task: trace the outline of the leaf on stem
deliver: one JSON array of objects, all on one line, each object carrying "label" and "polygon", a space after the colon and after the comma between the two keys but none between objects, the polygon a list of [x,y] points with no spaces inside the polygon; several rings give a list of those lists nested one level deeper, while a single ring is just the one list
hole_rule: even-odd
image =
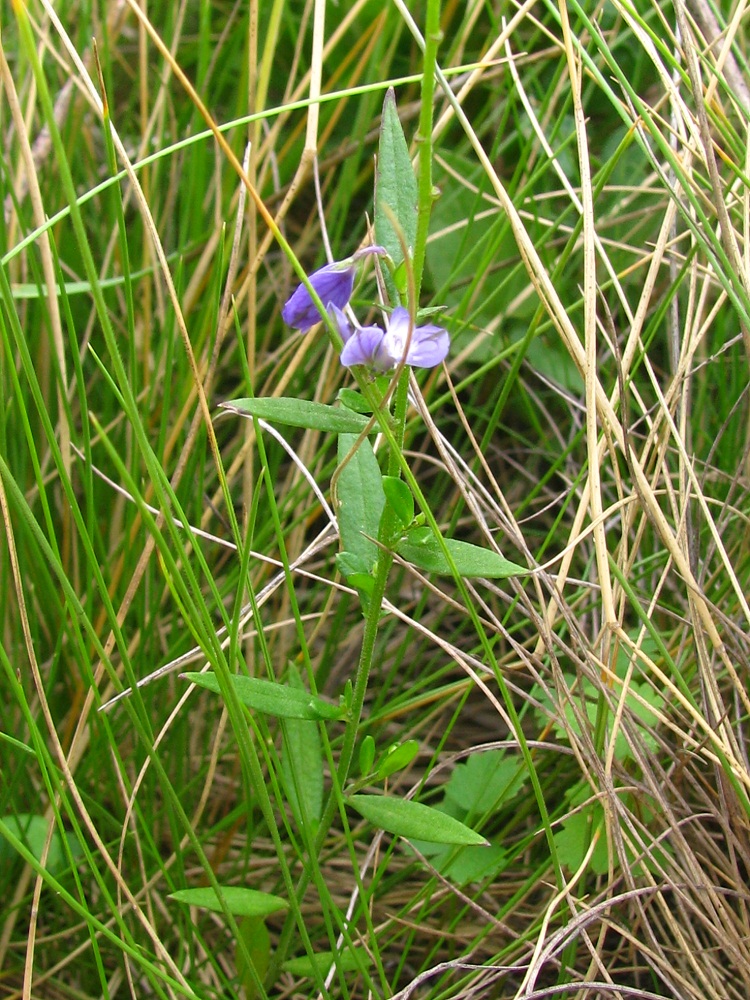
[{"label": "leaf on stem", "polygon": [[[463,577],[476,577],[488,579],[501,579],[529,574],[528,569],[507,559],[492,550],[456,539],[445,539],[445,544],[454,562],[459,575]],[[414,529],[396,546],[396,552],[406,561],[413,564],[419,569],[443,575],[453,576],[453,572],[439,542],[429,527]]]},{"label": "leaf on stem", "polygon": [[459,821],[433,808],[417,802],[386,796],[355,794],[347,799],[348,803],[366,819],[374,825],[388,832],[405,837],[437,843],[461,845],[484,845],[488,843],[485,838]]},{"label": "leaf on stem", "polygon": [[[375,186],[375,241],[386,249],[397,272],[404,259],[404,255],[399,235],[389,214],[391,213],[411,254],[414,250],[417,230],[417,209],[418,195],[417,184],[406,140],[398,114],[394,91],[391,87],[386,94],[383,105]],[[394,304],[400,301],[390,274],[386,272],[385,277],[388,290]]]},{"label": "leaf on stem", "polygon": [[[232,675],[231,680],[238,698],[245,706],[269,715],[281,718],[313,720],[336,720],[342,718],[345,713],[344,709],[306,691],[294,689],[286,685],[260,678],[255,678],[242,675]],[[213,673],[187,672],[179,676],[192,683],[217,693],[221,693],[218,677]]]},{"label": "leaf on stem", "polygon": [[243,416],[253,416],[284,425],[313,429],[326,432],[360,434],[368,422],[366,417],[348,408],[342,408],[292,397],[279,397],[277,398],[243,398],[222,403],[220,407]]},{"label": "leaf on stem", "polygon": [[[287,901],[278,896],[242,887],[221,887],[221,897],[227,910],[235,916],[262,917],[281,911],[287,910],[289,905]],[[213,886],[207,886],[175,891],[168,897],[176,901],[220,913],[225,910]]]}]

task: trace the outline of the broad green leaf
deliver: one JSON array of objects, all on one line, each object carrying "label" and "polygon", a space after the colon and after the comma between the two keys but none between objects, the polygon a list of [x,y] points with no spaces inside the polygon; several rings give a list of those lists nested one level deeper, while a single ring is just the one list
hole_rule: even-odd
[{"label": "broad green leaf", "polygon": [[[282,723],[282,744],[281,761],[287,794],[292,812],[299,825],[311,824],[316,828],[322,813],[323,797],[323,756],[318,723],[301,719],[287,718]],[[289,684],[295,690],[304,691],[304,685],[296,669],[292,664],[289,671]]]},{"label": "broad green leaf", "polygon": [[277,398],[243,398],[220,404],[221,408],[246,416],[253,416],[284,425],[307,428],[329,432],[358,434],[364,429],[368,422],[366,417],[347,408],[336,407],[312,401],[298,399],[293,397],[281,397]]},{"label": "broad green leaf", "polygon": [[374,589],[375,580],[371,574],[361,573],[355,573],[347,576],[347,581],[349,585],[356,588],[359,592],[360,596],[363,600],[367,599],[371,596]]},{"label": "broad green leaf", "polygon": [[244,950],[237,944],[235,949],[237,973],[245,995],[246,1000],[253,1000],[258,994],[253,970],[246,963],[245,954],[248,952],[258,979],[262,982],[269,967],[271,947],[270,935],[262,917],[246,917],[239,922],[239,931],[245,946]]},{"label": "broad green leaf", "polygon": [[471,846],[462,848],[453,856],[445,861],[444,867],[436,865],[439,871],[457,885],[464,886],[494,877],[507,865],[507,851],[497,844],[490,844],[489,847],[475,847]]},{"label": "broad green leaf", "polygon": [[358,440],[354,434],[340,434],[338,441],[338,457],[341,468],[336,487],[338,502],[337,514],[342,549],[358,558],[361,566],[369,572],[377,559],[378,549],[372,538],[376,538],[385,501],[381,471],[369,440],[365,439],[358,444],[355,452],[351,453]]},{"label": "broad green leaf", "polygon": [[405,768],[413,761],[419,751],[419,742],[412,739],[400,744],[392,745],[378,764],[377,775],[378,780],[383,780],[396,772]]},{"label": "broad green leaf", "polygon": [[456,766],[446,786],[445,799],[457,805],[465,817],[470,813],[481,814],[493,811],[496,807],[512,798],[521,789],[528,776],[519,765],[517,758],[505,754],[504,750],[491,750],[483,753],[472,754],[465,762]]},{"label": "broad green leaf", "polygon": [[425,842],[412,841],[413,846],[428,859],[430,864],[445,877],[461,887],[495,877],[507,865],[507,851],[501,846],[494,844],[488,846],[470,846],[457,848],[444,845],[436,845]]},{"label": "broad green leaf", "polygon": [[[511,562],[492,550],[459,540],[445,539],[446,545],[461,577],[479,577],[489,579],[499,579],[529,574],[529,570],[518,564]],[[412,530],[406,539],[400,541],[396,548],[397,553],[408,562],[412,563],[419,569],[444,575],[453,574],[438,541],[429,527]]]},{"label": "broad green leaf", "polygon": [[397,477],[391,476],[383,476],[382,483],[386,501],[396,514],[402,526],[406,527],[412,523],[415,509],[413,493],[405,481]]},{"label": "broad green leaf", "polygon": [[[375,242],[385,247],[397,270],[404,257],[400,240],[388,214],[388,209],[394,215],[411,255],[416,241],[418,192],[416,179],[403,130],[399,119],[393,88],[387,91],[383,106],[375,185]],[[395,304],[400,300],[394,294],[394,283],[389,273],[384,269],[389,292]]]},{"label": "broad green leaf", "polygon": [[[274,895],[241,887],[221,887],[221,893],[227,909],[235,916],[254,917],[264,917],[274,913],[288,909],[288,902],[282,898]],[[223,908],[213,887],[209,886],[174,891],[169,898],[182,903],[195,906],[215,912],[223,912]]]},{"label": "broad green leaf", "polygon": [[605,874],[608,868],[608,856],[603,809],[599,803],[591,803],[564,820],[554,836],[560,862],[572,871],[576,871],[582,863],[595,831],[599,830],[599,837],[589,862],[592,871],[600,875]]},{"label": "broad green leaf", "polygon": [[[40,815],[21,813],[2,817],[3,822],[11,833],[26,845],[37,860],[41,860],[49,826],[49,820]],[[56,828],[52,834],[46,860],[45,869],[55,878],[68,868],[69,864],[62,835]],[[10,865],[12,859],[17,856],[11,844],[0,833],[0,864],[5,867]],[[75,860],[81,856],[83,850],[71,832],[65,835],[70,852]]]},{"label": "broad green leaf", "polygon": [[[658,723],[657,713],[663,705],[663,698],[645,681],[630,680],[626,697],[626,706],[633,714],[632,724],[637,727],[638,738],[643,745],[650,749],[656,749],[656,739],[648,730]],[[599,691],[588,679],[582,679],[575,684],[577,691],[576,701],[578,713],[584,712],[588,720],[590,731],[594,731],[597,719]],[[633,756],[633,749],[621,726],[616,736],[614,754],[617,760],[623,761]],[[569,727],[575,733],[580,733],[580,726],[577,712],[573,705],[566,701],[562,708]],[[553,716],[559,717],[559,709],[546,693],[540,695],[540,702],[550,706]],[[555,730],[560,737],[567,739],[567,728],[561,721],[554,724]],[[569,687],[573,688],[575,680],[571,675],[565,675],[565,679]],[[614,701],[618,698],[619,693],[616,689],[612,695]]]},{"label": "broad green leaf", "polygon": [[445,844],[470,845],[484,845],[488,843],[485,838],[459,821],[433,808],[417,802],[383,796],[358,794],[350,796],[347,800],[357,812],[374,825],[387,831],[404,837]]},{"label": "broad green leaf", "polygon": [[337,567],[343,576],[348,579],[357,574],[369,574],[373,566],[367,563],[362,557],[356,553],[344,551],[337,553],[336,558]]},{"label": "broad green leaf", "polygon": [[[580,867],[593,837],[598,830],[598,839],[589,861],[590,870],[597,875],[605,875],[608,871],[608,856],[604,810],[598,801],[588,803],[563,820],[554,837],[561,863],[574,872]],[[625,845],[627,864],[632,874],[637,877],[640,868],[659,874],[659,867],[669,866],[670,861],[669,845],[663,842],[651,843],[650,848],[646,853],[637,855],[626,840]],[[590,789],[586,787],[570,797],[570,804],[574,807],[584,801],[590,794]],[[626,806],[633,800],[628,795],[624,800]]]},{"label": "broad green leaf", "polygon": [[328,973],[335,960],[342,971],[353,971],[359,968],[358,958],[348,949],[339,954],[337,960],[332,952],[325,951],[316,953],[312,959],[308,956],[303,956],[285,961],[282,965],[282,969],[292,975],[300,977],[312,977],[317,973],[325,977]]},{"label": "broad green leaf", "polygon": [[[240,701],[248,707],[266,714],[282,718],[291,718],[313,720],[331,720],[340,719],[344,713],[343,709],[305,691],[299,691],[282,684],[259,678],[253,678],[242,675],[233,675],[231,680]],[[189,672],[181,675],[185,680],[220,694],[218,678],[211,672],[202,673]]]}]

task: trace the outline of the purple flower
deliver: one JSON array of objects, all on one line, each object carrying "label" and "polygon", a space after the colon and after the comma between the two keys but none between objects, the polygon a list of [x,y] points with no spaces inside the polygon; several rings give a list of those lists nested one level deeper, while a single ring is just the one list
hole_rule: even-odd
[{"label": "purple flower", "polygon": [[[326,265],[309,276],[310,282],[325,307],[332,305],[340,309],[348,303],[352,294],[357,262],[364,257],[373,253],[386,256],[386,250],[379,246],[371,246],[362,249],[346,260]],[[321,320],[321,315],[304,284],[300,284],[282,308],[282,318],[287,325],[305,332]]]},{"label": "purple flower", "polygon": [[408,309],[397,307],[393,310],[385,331],[377,326],[352,329],[344,313],[334,304],[331,310],[345,344],[340,356],[341,363],[345,366],[364,365],[378,372],[389,372],[403,360],[410,365],[420,367],[435,367],[446,357],[450,346],[450,339],[446,330],[431,323],[413,327],[410,343],[406,350],[410,321]]}]

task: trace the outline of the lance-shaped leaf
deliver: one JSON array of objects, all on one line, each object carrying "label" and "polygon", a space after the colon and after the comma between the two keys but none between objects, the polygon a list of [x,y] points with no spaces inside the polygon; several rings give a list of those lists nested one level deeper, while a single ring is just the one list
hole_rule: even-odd
[{"label": "lance-shaped leaf", "polygon": [[242,416],[252,416],[264,419],[270,422],[290,426],[309,428],[326,432],[359,434],[365,427],[368,421],[366,417],[348,408],[336,407],[317,402],[287,397],[265,398],[242,398],[220,404],[221,408],[235,412]]},{"label": "lance-shaped leaf", "polygon": [[[269,715],[281,718],[315,720],[334,720],[342,718],[345,712],[343,708],[302,690],[297,690],[279,683],[259,678],[254,678],[243,675],[232,675],[231,680],[239,700],[248,707]],[[180,676],[192,683],[217,693],[222,693],[218,679],[214,673],[187,672]]]},{"label": "lance-shaped leaf", "polygon": [[[323,774],[323,753],[318,723],[312,721],[286,718],[282,723],[282,745],[281,762],[287,796],[293,813],[299,825],[310,824],[315,829],[322,813],[324,787]],[[289,665],[289,685],[293,690],[304,691],[304,684],[295,665]]]},{"label": "lance-shaped leaf", "polygon": [[[505,558],[492,550],[459,540],[446,539],[445,543],[460,576],[490,579],[500,579],[529,574],[528,569]],[[425,571],[451,576],[452,570],[438,541],[430,528],[425,527],[412,530],[396,547],[397,553],[406,561]]]},{"label": "lance-shaped leaf", "polygon": [[444,844],[465,845],[485,845],[489,842],[478,833],[456,819],[428,806],[417,802],[386,796],[356,794],[351,796],[347,800],[356,811],[375,826],[394,834],[408,838]]},{"label": "lance-shaped leaf", "polygon": [[385,501],[380,468],[368,438],[359,442],[355,435],[341,434],[338,441],[338,456],[341,469],[337,483],[338,508],[337,513],[342,550],[355,558],[359,572],[370,572],[377,558],[378,548],[372,538],[376,538]]},{"label": "lance-shaped leaf", "polygon": [[[397,111],[394,91],[391,87],[386,94],[383,106],[375,185],[375,237],[377,243],[385,248],[397,271],[404,258],[401,241],[392,221],[394,219],[411,255],[416,241],[418,192],[416,179],[404,134]],[[384,269],[389,292],[395,305],[400,300],[394,293],[394,284],[388,272]]]},{"label": "lance-shaped leaf", "polygon": [[[241,887],[222,887],[220,892],[226,908],[235,916],[254,917],[264,917],[280,911],[287,910],[289,905],[287,901],[278,896]],[[174,891],[169,898],[185,904],[192,905],[215,912],[223,912],[222,904],[213,887],[209,886]]]}]

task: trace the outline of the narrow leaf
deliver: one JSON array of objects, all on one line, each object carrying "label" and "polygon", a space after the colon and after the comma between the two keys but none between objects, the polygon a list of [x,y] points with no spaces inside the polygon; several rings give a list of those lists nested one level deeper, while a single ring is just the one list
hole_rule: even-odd
[{"label": "narrow leaf", "polygon": [[280,397],[278,398],[243,398],[219,404],[221,408],[237,413],[242,416],[253,416],[284,425],[307,428],[329,432],[359,434],[367,424],[367,418],[348,408],[335,407],[317,402],[297,399],[292,397]]},{"label": "narrow leaf", "polygon": [[337,398],[343,406],[359,414],[372,414],[372,405],[364,398],[360,392],[351,388],[343,387],[337,392]]},{"label": "narrow leaf", "polygon": [[366,819],[374,825],[387,831],[404,837],[445,844],[468,845],[483,845],[488,843],[485,838],[456,819],[426,805],[413,801],[383,796],[358,794],[348,798],[349,804]]},{"label": "narrow leaf", "polygon": [[332,952],[326,951],[316,953],[312,958],[308,956],[302,956],[285,961],[282,965],[282,969],[292,975],[300,977],[312,977],[317,973],[325,977],[336,960],[340,971],[353,971],[359,968],[358,959],[349,949],[341,952],[337,959]]},{"label": "narrow leaf", "polygon": [[[461,577],[479,577],[489,579],[499,579],[529,574],[529,570],[522,566],[506,559],[494,551],[469,543],[453,539],[445,539],[446,545]],[[437,539],[429,528],[420,528],[409,533],[408,537],[397,545],[396,550],[400,556],[420,569],[442,575],[452,575],[452,571]]]},{"label": "narrow leaf", "polygon": [[413,521],[415,508],[413,494],[405,481],[395,476],[383,476],[382,483],[387,502],[394,511],[402,526],[406,527]]},{"label": "narrow leaf", "polygon": [[361,775],[365,776],[370,774],[374,765],[375,755],[375,742],[372,736],[368,734],[364,738],[360,746],[359,755],[359,767]]},{"label": "narrow leaf", "polygon": [[354,453],[350,454],[358,439],[354,434],[340,434],[338,442],[338,452],[339,464],[343,463],[337,485],[338,508],[337,512],[342,549],[358,558],[362,567],[369,571],[377,559],[378,549],[375,543],[365,536],[377,537],[381,515],[385,502],[381,471],[369,440],[365,439],[358,444]]},{"label": "narrow leaf", "polygon": [[[221,887],[221,895],[227,908],[234,916],[253,917],[262,917],[288,909],[288,902],[282,898],[274,895],[241,887]],[[215,912],[224,912],[214,888],[209,886],[174,891],[169,898],[188,905],[192,905]]]},{"label": "narrow leaf", "polygon": [[[322,814],[323,798],[323,756],[318,723],[296,718],[286,718],[282,724],[283,739],[281,761],[287,795],[293,815],[300,826],[307,824],[316,825]],[[295,690],[305,690],[297,669],[292,666],[289,673],[289,684]]]},{"label": "narrow leaf", "polygon": [[[262,984],[270,963],[271,944],[268,930],[263,919],[259,917],[245,917],[239,924],[239,932],[246,949],[241,948],[238,941],[235,947],[237,973],[245,995],[245,1000],[253,1000],[259,994],[255,983],[259,980]],[[248,954],[253,967],[248,965],[244,955]]]},{"label": "narrow leaf", "polygon": [[377,779],[381,781],[409,765],[419,752],[419,744],[416,740],[410,739],[401,744],[394,744],[386,753],[378,764],[377,773]]},{"label": "narrow leaf", "polygon": [[[399,119],[393,88],[387,91],[383,106],[376,175],[375,194],[375,239],[378,244],[385,247],[396,268],[402,263],[404,256],[400,240],[387,211],[392,213],[402,233],[407,246],[412,254],[416,240],[418,191],[416,179],[403,130]],[[386,280],[393,296],[393,282],[387,271]]]},{"label": "narrow leaf", "polygon": [[[259,678],[253,678],[242,675],[233,675],[231,680],[240,701],[248,707],[266,714],[282,718],[291,718],[313,720],[333,720],[341,718],[344,713],[343,709],[305,691],[295,690],[285,685]],[[218,679],[214,673],[188,672],[180,676],[190,682],[217,693],[221,691]]]}]

